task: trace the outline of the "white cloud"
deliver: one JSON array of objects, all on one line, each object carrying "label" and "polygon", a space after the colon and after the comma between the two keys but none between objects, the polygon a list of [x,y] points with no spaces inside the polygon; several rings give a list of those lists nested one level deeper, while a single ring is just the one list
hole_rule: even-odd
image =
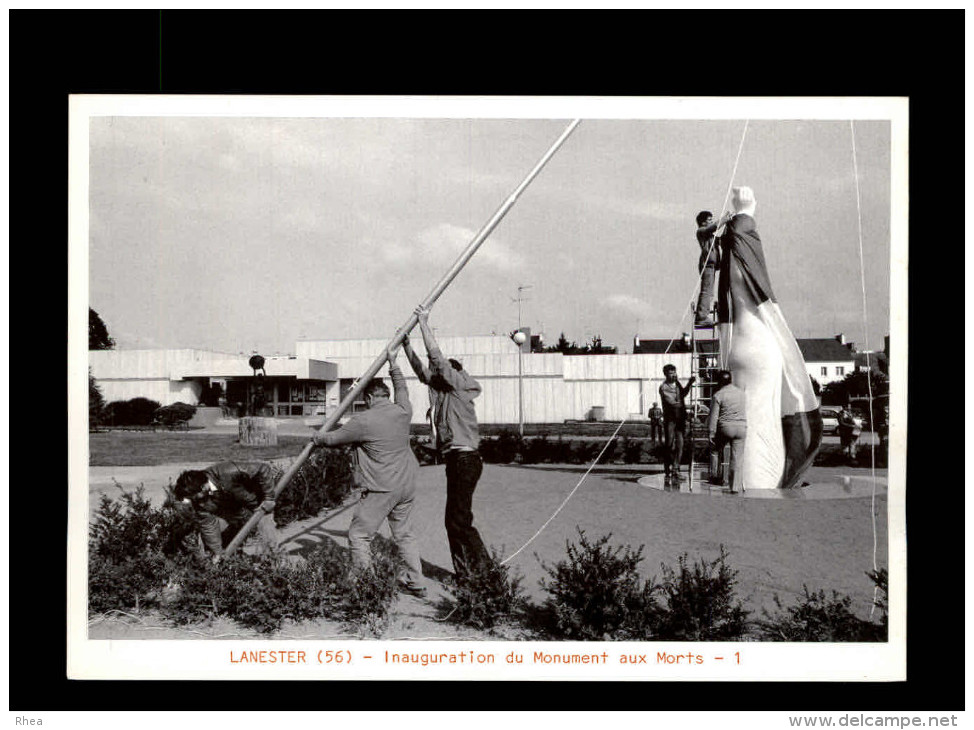
[{"label": "white cloud", "polygon": [[[422,230],[417,234],[412,242],[394,240],[383,245],[383,256],[391,263],[404,263],[412,261],[445,266],[455,261],[461,253],[477,234],[474,230],[448,223],[441,223]],[[478,249],[472,260],[482,265],[503,273],[514,272],[526,266],[526,260],[524,256],[511,248],[508,244],[492,235]]]},{"label": "white cloud", "polygon": [[612,309],[635,315],[644,315],[650,308],[649,304],[641,299],[628,295],[618,294],[607,297],[602,300],[603,305]]}]

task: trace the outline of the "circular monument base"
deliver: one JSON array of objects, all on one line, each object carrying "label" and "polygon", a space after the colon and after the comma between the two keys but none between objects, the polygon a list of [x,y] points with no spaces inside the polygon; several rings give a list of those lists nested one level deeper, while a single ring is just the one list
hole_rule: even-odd
[{"label": "circular monument base", "polygon": [[876,494],[885,496],[887,489],[887,482],[885,478],[877,477],[874,483],[872,476],[848,475],[836,474],[823,481],[819,481],[788,489],[775,489],[745,490],[741,492],[731,492],[729,487],[708,483],[705,470],[695,470],[692,482],[685,471],[681,472],[685,479],[677,484],[667,483],[662,471],[640,477],[636,482],[639,486],[664,492],[681,493],[702,496],[722,497],[730,499],[790,499],[794,500],[863,498],[872,496],[874,489]]}]

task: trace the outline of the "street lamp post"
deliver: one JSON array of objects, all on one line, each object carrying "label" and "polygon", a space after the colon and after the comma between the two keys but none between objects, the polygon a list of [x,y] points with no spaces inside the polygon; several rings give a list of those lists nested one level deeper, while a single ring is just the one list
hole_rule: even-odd
[{"label": "street lamp post", "polygon": [[523,368],[522,363],[523,351],[522,346],[527,338],[523,331],[517,330],[512,336],[513,341],[518,345],[518,400],[519,422],[519,434],[523,439],[524,431],[523,404]]},{"label": "street lamp post", "polygon": [[524,431],[523,404],[523,367],[522,363],[523,349],[523,344],[527,338],[526,334],[522,330],[521,304],[524,300],[522,295],[525,290],[531,288],[531,285],[518,285],[518,295],[516,300],[518,305],[518,329],[511,335],[512,339],[518,346],[518,401],[519,423],[519,434],[523,439]]}]

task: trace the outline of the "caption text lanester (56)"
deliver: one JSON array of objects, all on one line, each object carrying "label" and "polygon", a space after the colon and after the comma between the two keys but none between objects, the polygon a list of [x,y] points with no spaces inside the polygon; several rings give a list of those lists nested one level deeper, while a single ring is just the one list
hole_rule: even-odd
[{"label": "caption text lanester (56)", "polygon": [[469,650],[454,652],[430,652],[388,651],[354,654],[347,650],[321,650],[316,651],[294,650],[230,650],[230,664],[262,665],[285,664],[350,664],[354,661],[377,661],[387,664],[418,665],[455,664],[489,665],[494,664],[529,664],[607,665],[611,663],[621,665],[651,664],[655,665],[696,666],[713,663],[741,665],[740,651],[722,655],[706,655],[693,652],[673,653],[661,651],[646,653],[622,653],[610,656],[609,652],[593,653],[566,653],[539,651],[509,652],[501,656],[493,653]]}]

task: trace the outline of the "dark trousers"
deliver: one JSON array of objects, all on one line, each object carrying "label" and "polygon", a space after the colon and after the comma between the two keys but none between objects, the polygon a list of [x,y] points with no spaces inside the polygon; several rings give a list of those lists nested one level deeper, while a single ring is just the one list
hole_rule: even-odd
[{"label": "dark trousers", "polygon": [[447,496],[445,514],[445,525],[455,572],[458,577],[464,576],[468,570],[472,570],[483,559],[487,557],[487,552],[478,531],[473,525],[472,500],[473,494],[483,469],[483,460],[477,451],[448,451],[445,458],[447,483]]},{"label": "dark trousers", "polygon": [[664,436],[662,422],[658,421],[652,420],[650,424],[650,438],[654,443],[663,440]]}]

